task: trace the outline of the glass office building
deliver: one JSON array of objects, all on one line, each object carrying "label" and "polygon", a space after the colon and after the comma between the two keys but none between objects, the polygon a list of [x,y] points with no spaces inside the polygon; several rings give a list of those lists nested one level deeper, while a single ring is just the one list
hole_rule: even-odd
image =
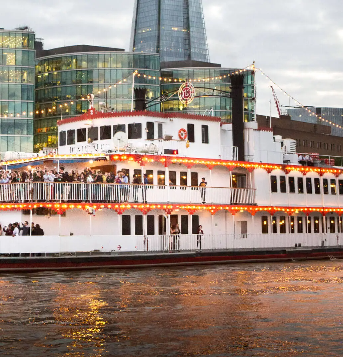
[{"label": "glass office building", "polygon": [[134,52],[156,53],[160,53],[161,62],[192,60],[205,62],[209,62],[209,57],[202,5],[201,0],[136,0],[135,2],[131,41],[131,47]]},{"label": "glass office building", "polygon": [[[209,67],[203,68],[184,68],[166,69],[162,70],[162,77],[167,79],[161,82],[161,91],[163,96],[170,99],[162,103],[162,111],[167,112],[179,112],[202,115],[206,114],[220,117],[225,122],[231,123],[232,102],[230,97],[231,89],[231,82],[228,74],[235,71],[235,69],[216,67],[211,68]],[[244,119],[246,122],[255,120],[255,72],[246,70],[244,80]],[[195,88],[195,99],[188,105],[184,105],[179,101],[178,90],[181,84],[180,82],[191,82]],[[210,79],[205,81],[203,79]]]},{"label": "glass office building", "polygon": [[[38,151],[46,147],[57,147],[57,120],[82,114],[88,110],[89,104],[87,100],[82,100],[89,94],[95,94],[94,107],[98,110],[121,112],[121,111],[131,111],[133,71],[138,70],[141,76],[135,78],[135,88],[146,88],[145,94],[147,102],[159,96],[160,90],[160,65],[159,56],[155,54],[128,53],[121,51],[91,51],[93,46],[89,46],[89,52],[85,51],[87,46],[82,46],[82,52],[78,52],[78,45],[71,48],[65,48],[50,50],[54,55],[39,57],[36,68],[36,100],[34,130],[34,150]],[[160,111],[159,105],[148,108],[152,111]]]},{"label": "glass office building", "polygon": [[26,152],[32,152],[33,144],[33,121],[34,107],[35,53],[34,49],[35,33],[26,27],[13,30],[8,30],[0,29],[0,152],[3,153],[7,151]]}]

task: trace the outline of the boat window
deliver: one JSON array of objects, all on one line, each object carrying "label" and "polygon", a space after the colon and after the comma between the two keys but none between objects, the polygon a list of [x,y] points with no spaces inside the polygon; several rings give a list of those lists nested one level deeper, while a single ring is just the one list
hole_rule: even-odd
[{"label": "boat window", "polygon": [[198,173],[196,172],[191,172],[191,186],[193,187],[197,187],[199,183],[198,180]]},{"label": "boat window", "polygon": [[75,143],[75,130],[68,130],[67,133],[67,145],[74,145]]},{"label": "boat window", "polygon": [[170,171],[169,174],[169,185],[176,186],[176,171]]},{"label": "boat window", "polygon": [[268,234],[268,217],[266,216],[262,216],[262,234]]},{"label": "boat window", "polygon": [[188,215],[181,215],[181,234],[188,234]]},{"label": "boat window", "polygon": [[151,215],[148,215],[147,218],[147,235],[155,235],[155,216]]},{"label": "boat window", "polygon": [[280,233],[284,233],[282,234],[286,233],[286,217],[284,216],[280,216]]},{"label": "boat window", "polygon": [[137,178],[138,182],[141,183],[142,181],[142,170],[140,169],[134,169],[134,174]]},{"label": "boat window", "polygon": [[198,233],[198,229],[200,224],[199,223],[199,216],[197,215],[192,215],[192,234],[196,234]]},{"label": "boat window", "polygon": [[208,144],[209,142],[209,136],[208,125],[202,125],[202,143],[204,143]]},{"label": "boat window", "polygon": [[165,184],[165,171],[159,171],[157,172],[158,178],[158,185],[164,186]]},{"label": "boat window", "polygon": [[111,126],[109,125],[105,126],[101,126],[100,129],[100,140],[106,140],[111,139]]},{"label": "boat window", "polygon": [[194,124],[187,124],[187,128],[188,140],[190,142],[195,142],[194,128]]},{"label": "boat window", "polygon": [[303,217],[297,217],[297,233],[303,233]]},{"label": "boat window", "polygon": [[314,233],[319,233],[319,217],[315,216],[314,219]]},{"label": "boat window", "polygon": [[288,178],[289,184],[289,192],[291,193],[295,193],[295,181],[294,177],[290,177]]},{"label": "boat window", "polygon": [[280,192],[282,193],[286,193],[286,177],[284,176],[280,176]]},{"label": "boat window", "polygon": [[276,217],[272,217],[272,227],[273,233],[277,233],[278,232],[277,225],[277,219]]},{"label": "boat window", "polygon": [[141,139],[142,137],[142,124],[140,123],[134,123],[132,124],[128,124],[128,139]]},{"label": "boat window", "polygon": [[335,179],[331,179],[330,182],[331,193],[332,195],[336,195],[336,181]]},{"label": "boat window", "polygon": [[343,180],[339,180],[339,194],[342,195],[343,195]]},{"label": "boat window", "polygon": [[59,145],[61,146],[65,146],[66,144],[66,131],[61,131],[59,134]]},{"label": "boat window", "polygon": [[135,235],[143,235],[143,216],[141,215],[135,215]]},{"label": "boat window", "polygon": [[311,217],[307,217],[307,233],[311,233]]},{"label": "boat window", "polygon": [[295,219],[292,215],[290,218],[290,233],[295,233]]},{"label": "boat window", "polygon": [[304,193],[303,184],[303,177],[298,177],[298,192],[299,194],[303,194]]},{"label": "boat window", "polygon": [[86,133],[86,128],[79,128],[81,129],[77,129],[77,142],[85,142],[87,140]]},{"label": "boat window", "polygon": [[165,235],[166,233],[166,217],[162,215],[159,215],[158,218],[158,225],[159,223],[158,227],[159,235]]},{"label": "boat window", "polygon": [[131,216],[129,215],[122,215],[122,235],[131,235]]},{"label": "boat window", "polygon": [[277,192],[277,177],[275,176],[271,176],[271,192],[273,193]]},{"label": "boat window", "polygon": [[154,122],[147,122],[146,125],[146,130],[147,140],[153,140],[154,138]]},{"label": "boat window", "polygon": [[315,194],[319,194],[321,193],[320,190],[320,179],[318,178],[314,178],[314,182]]},{"label": "boat window", "polygon": [[341,216],[338,218],[338,233],[342,233],[343,231],[343,220]]},{"label": "boat window", "polygon": [[180,186],[187,186],[187,172],[180,172]]},{"label": "boat window", "polygon": [[163,139],[163,125],[162,123],[158,123],[158,139]]},{"label": "boat window", "polygon": [[328,194],[328,179],[325,179],[324,177],[323,182],[323,190],[324,194]]},{"label": "boat window", "polygon": [[306,190],[307,194],[312,194],[312,179],[310,178],[306,178]]},{"label": "boat window", "polygon": [[98,140],[98,127],[90,127],[92,128],[88,128],[88,138],[91,142],[94,141]]},{"label": "boat window", "polygon": [[153,170],[146,170],[146,172],[148,183],[149,185],[153,185]]},{"label": "boat window", "polygon": [[330,233],[336,233],[336,221],[335,217],[329,217],[330,221]]},{"label": "boat window", "polygon": [[126,131],[125,124],[120,124],[116,125],[113,125],[113,136],[118,132],[123,132],[125,133]]}]

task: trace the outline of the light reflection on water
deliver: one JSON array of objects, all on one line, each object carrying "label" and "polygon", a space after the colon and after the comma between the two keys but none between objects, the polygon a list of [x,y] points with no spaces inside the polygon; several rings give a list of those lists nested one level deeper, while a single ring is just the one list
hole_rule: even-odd
[{"label": "light reflection on water", "polygon": [[111,270],[76,272],[58,272],[4,275],[0,276],[0,356],[70,356],[74,357],[129,356],[334,356],[343,356],[343,311],[342,307],[343,287],[343,267],[341,261],[281,264],[228,265],[197,267],[163,268],[119,271]]}]

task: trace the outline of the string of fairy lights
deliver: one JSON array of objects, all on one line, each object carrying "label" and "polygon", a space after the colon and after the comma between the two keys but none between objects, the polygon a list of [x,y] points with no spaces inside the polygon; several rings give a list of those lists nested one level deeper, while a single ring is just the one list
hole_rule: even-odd
[{"label": "string of fairy lights", "polygon": [[[284,94],[310,115],[315,117],[322,122],[332,126],[336,128],[343,129],[343,126],[323,117],[304,105],[280,86],[260,68],[255,67],[255,63],[242,69],[241,69],[226,73],[219,76],[214,76],[210,77],[189,79],[181,78],[159,77],[150,75],[140,72],[137,70],[131,72],[124,78],[100,90],[91,93],[95,96],[104,95],[112,89],[124,84],[131,84],[133,80],[129,81],[129,77],[143,78],[146,80],[151,80],[166,83],[182,83],[186,82],[195,83],[219,81],[229,78],[233,75],[244,73],[248,71],[257,71],[263,75],[267,79]],[[59,101],[51,106],[50,108],[45,107],[44,109],[34,111],[37,115],[42,114],[55,114],[60,108],[61,115],[64,108],[66,113],[68,113],[70,109],[69,107],[78,101],[85,101],[90,100],[91,94],[89,94],[76,100],[66,101]],[[15,117],[12,113],[10,116]],[[23,112],[23,116],[27,113]],[[29,115],[33,115],[32,111]],[[21,114],[17,114],[18,118]]]}]

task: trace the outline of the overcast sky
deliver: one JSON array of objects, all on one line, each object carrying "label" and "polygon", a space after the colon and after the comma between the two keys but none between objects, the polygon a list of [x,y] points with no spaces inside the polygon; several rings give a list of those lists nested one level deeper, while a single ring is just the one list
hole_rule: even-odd
[{"label": "overcast sky", "polygon": [[[234,67],[243,68],[256,60],[256,66],[261,68],[280,86],[305,105],[343,107],[343,74],[341,68],[343,56],[343,23],[341,17],[343,10],[343,0],[203,0],[204,11],[211,62],[221,63],[223,67]],[[134,0],[99,0],[95,1],[83,0],[60,0],[56,1],[38,0],[11,0],[2,7],[0,15],[0,27],[10,29],[27,24],[36,32],[36,36],[44,39],[45,49],[66,45],[85,44],[124,48],[129,51],[129,46]],[[257,114],[269,115],[269,102],[271,98],[270,82],[257,72]],[[289,105],[289,99],[277,89],[277,94],[282,105]],[[272,115],[276,114],[274,103],[272,104]]]}]

